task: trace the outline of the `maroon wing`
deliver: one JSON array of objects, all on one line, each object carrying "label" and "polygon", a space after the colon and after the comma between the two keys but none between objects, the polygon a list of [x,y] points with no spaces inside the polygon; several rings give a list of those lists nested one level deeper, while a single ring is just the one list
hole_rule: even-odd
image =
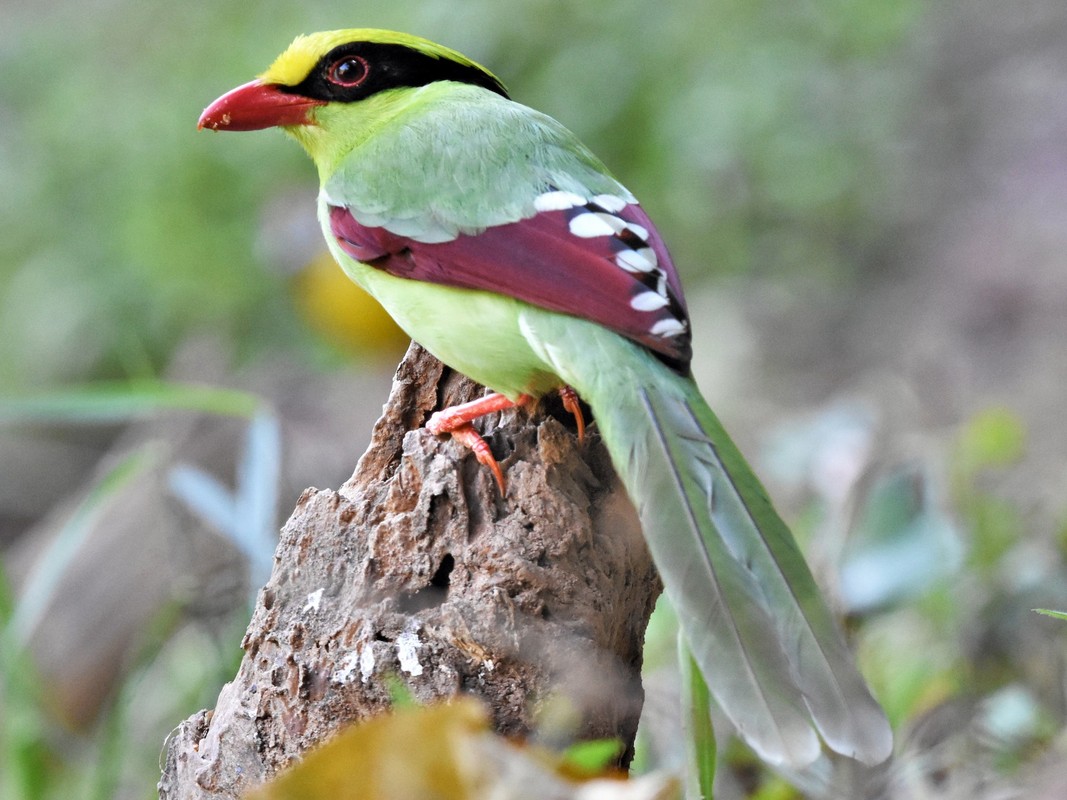
[{"label": "maroon wing", "polygon": [[362,226],[346,207],[330,207],[330,227],[341,248],[353,258],[397,276],[457,287],[485,290],[511,296],[540,307],[595,321],[641,344],[677,371],[688,374],[691,352],[689,322],[680,282],[667,250],[648,217],[639,206],[614,197],[598,197],[589,202],[565,192],[547,192],[535,216],[441,243],[424,243],[391,233],[387,228]]}]

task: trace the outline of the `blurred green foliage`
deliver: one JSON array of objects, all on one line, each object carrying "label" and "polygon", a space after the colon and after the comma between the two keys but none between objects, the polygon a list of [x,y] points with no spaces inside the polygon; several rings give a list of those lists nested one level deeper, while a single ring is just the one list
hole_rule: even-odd
[{"label": "blurred green foliage", "polygon": [[[844,288],[887,260],[881,251],[917,205],[905,192],[910,166],[900,138],[929,55],[922,35],[932,4],[921,0],[814,0],[798,5],[758,0],[679,0],[667,6],[633,0],[428,2],[369,0],[357,6],[319,0],[182,4],[60,1],[5,7],[0,38],[0,390],[29,396],[41,418],[70,411],[50,406],[41,392],[61,384],[117,378],[104,392],[80,397],[128,413],[151,405],[150,388],[182,342],[208,331],[248,362],[279,351],[312,362],[324,352],[297,314],[288,256],[273,253],[267,233],[290,196],[307,196],[292,218],[311,220],[315,175],[301,151],[272,131],[234,138],[195,131],[196,116],[209,101],[266,67],[296,33],[337,27],[376,26],[408,30],[451,45],[495,70],[519,100],[553,115],[575,130],[636,193],[662,229],[687,283],[739,273]],[[964,562],[937,563],[914,584],[890,587],[854,630],[863,667],[899,731],[965,691],[986,697],[985,731],[1005,732],[1001,752],[1022,758],[1027,743],[1048,741],[1058,710],[1041,680],[1048,653],[1021,639],[1032,603],[1024,576],[1036,561],[1056,578],[1063,568],[1027,551],[1028,513],[996,483],[1027,453],[1027,429],[1012,409],[1000,407],[975,415],[959,429],[945,465],[885,470],[852,498],[869,546],[930,547],[930,531],[960,535]],[[104,718],[83,738],[59,729],[21,648],[4,641],[0,651],[0,788],[5,798],[148,797],[157,775],[158,732],[213,700],[219,682],[232,674],[238,636],[224,642],[166,619],[152,632]],[[662,613],[650,633],[646,666],[654,669],[674,653],[674,624]],[[822,497],[798,514],[810,543],[835,536]],[[794,796],[782,780],[764,777],[760,797]],[[0,628],[16,613],[5,588],[0,586]],[[938,560],[946,551],[912,551],[910,556]]]},{"label": "blurred green foliage", "polygon": [[233,676],[240,652],[233,642],[239,638],[243,622],[225,637],[209,637],[194,629],[177,627],[181,609],[176,604],[163,611],[140,638],[140,649],[130,664],[124,665],[126,677],[96,724],[79,736],[56,723],[54,701],[28,653],[13,635],[11,623],[16,608],[0,569],[0,795],[7,800],[32,800],[145,798],[154,797],[163,734],[191,709],[211,703],[223,681]]},{"label": "blurred green foliage", "polygon": [[[158,737],[141,738],[137,729],[153,716],[153,706],[137,696],[148,683],[161,719],[168,725],[196,704],[209,703],[221,682],[232,675],[240,630],[246,617],[243,611],[235,618],[233,634],[219,640],[179,628],[184,609],[176,599],[160,610],[147,628],[137,632],[138,645],[129,662],[113,666],[123,676],[88,736],[77,737],[62,729],[56,718],[68,718],[39,673],[30,649],[34,633],[49,620],[45,617],[59,585],[109,506],[120,503],[122,493],[143,474],[166,460],[166,447],[151,441],[116,461],[71,509],[29,575],[24,576],[17,602],[7,583],[4,561],[0,556],[0,795],[7,800],[39,800],[75,796],[91,800],[115,800],[124,784],[148,785],[153,776]],[[236,489],[232,494],[208,476],[198,475],[198,483],[187,485],[181,496],[191,509],[208,517],[210,511],[233,522],[218,526],[242,551],[257,574],[257,586],[265,581],[276,539],[275,514],[279,452],[275,420],[259,398],[233,390],[142,381],[120,386],[108,383],[0,401],[0,421],[45,420],[71,423],[128,420],[175,409],[237,416],[248,420],[248,433]],[[170,472],[194,474],[192,468],[182,464]],[[199,640],[191,649],[184,645],[190,633]]]},{"label": "blurred green foliage", "polygon": [[1017,463],[1025,455],[1026,433],[1022,420],[1008,408],[996,407],[981,412],[969,420],[957,439],[952,478],[955,501],[972,534],[970,567],[992,574],[999,569],[1005,554],[1023,538],[1026,529],[1021,510],[1010,500],[989,492],[983,481],[988,475]]}]

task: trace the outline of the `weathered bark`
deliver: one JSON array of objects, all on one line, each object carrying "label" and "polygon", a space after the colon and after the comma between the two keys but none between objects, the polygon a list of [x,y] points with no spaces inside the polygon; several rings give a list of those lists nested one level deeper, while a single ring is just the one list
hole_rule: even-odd
[{"label": "weathered bark", "polygon": [[568,706],[572,729],[555,733],[579,738],[618,736],[631,747],[643,699],[640,677],[642,636],[660,587],[632,508],[594,431],[581,445],[566,427],[568,418],[548,399],[534,415],[517,409],[488,419],[489,442],[506,472],[509,492],[502,499],[489,472],[457,444],[420,428],[431,411],[478,396],[482,390],[413,346],[398,370],[389,400],[352,478],[338,491],[307,489],[283,530],[271,579],[261,592],[243,644],[246,653],[236,678],[222,689],[214,712],[200,712],[181,724],[170,742],[159,795],[167,800],[235,798],[344,725],[387,710],[392,683],[399,680],[421,702],[467,692],[485,699],[499,732],[520,735],[543,730],[541,711]]}]

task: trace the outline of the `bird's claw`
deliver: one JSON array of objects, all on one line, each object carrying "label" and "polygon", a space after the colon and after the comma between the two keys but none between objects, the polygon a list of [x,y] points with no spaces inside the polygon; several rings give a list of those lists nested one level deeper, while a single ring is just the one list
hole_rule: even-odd
[{"label": "bird's claw", "polygon": [[489,468],[493,474],[502,496],[506,495],[506,482],[501,468],[491,451],[488,444],[480,434],[474,428],[469,422],[458,426],[450,431],[453,438],[470,449],[480,464]]},{"label": "bird's claw", "polygon": [[[426,423],[426,428],[434,435],[449,433],[459,442],[471,449],[479,463],[491,470],[502,495],[506,495],[506,482],[501,468],[483,437],[473,427],[471,422],[479,417],[519,405],[527,405],[532,400],[529,395],[521,395],[515,403],[500,393],[493,393],[481,398],[435,412]],[[578,441],[584,441],[585,423],[578,396],[573,388],[564,385],[559,391],[564,408],[573,415],[576,423]]]},{"label": "bird's claw", "polygon": [[571,413],[575,420],[577,431],[577,437],[579,442],[584,441],[585,429],[585,425],[584,416],[580,406],[578,394],[571,386],[563,386],[559,391],[559,395],[566,410]]},{"label": "bird's claw", "polygon": [[471,425],[471,421],[487,414],[496,412],[518,405],[524,405],[532,399],[526,395],[521,395],[516,403],[501,394],[493,393],[481,398],[435,412],[426,423],[426,428],[435,435],[449,433],[458,441],[471,449],[479,462],[491,470],[502,495],[506,494],[506,483],[501,468],[484,439]]}]

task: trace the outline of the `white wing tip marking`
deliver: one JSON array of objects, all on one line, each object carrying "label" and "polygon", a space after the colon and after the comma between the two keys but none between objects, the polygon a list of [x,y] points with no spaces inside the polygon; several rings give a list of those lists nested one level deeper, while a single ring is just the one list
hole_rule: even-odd
[{"label": "white wing tip marking", "polygon": [[616,195],[604,194],[600,194],[593,197],[591,201],[594,204],[608,212],[617,213],[623,210],[630,203],[625,199]]},{"label": "white wing tip marking", "polygon": [[658,266],[658,259],[653,249],[647,247],[636,249],[626,249],[619,252],[616,256],[616,262],[619,267],[631,273],[650,273],[656,270]]},{"label": "white wing tip marking", "polygon": [[635,310],[648,312],[658,310],[668,305],[668,299],[664,296],[655,291],[650,290],[637,295],[632,298],[630,302],[631,307]]},{"label": "white wing tip marking", "polygon": [[651,335],[666,337],[670,337],[683,334],[687,328],[683,321],[673,318],[668,318],[657,321],[650,330]]},{"label": "white wing tip marking", "polygon": [[571,219],[569,223],[569,229],[572,234],[581,238],[592,238],[613,235],[624,228],[626,224],[613,215],[593,212],[584,212]]},{"label": "white wing tip marking", "polygon": [[553,190],[542,194],[534,199],[534,207],[537,212],[564,211],[577,207],[585,205],[586,199],[572,192]]}]

